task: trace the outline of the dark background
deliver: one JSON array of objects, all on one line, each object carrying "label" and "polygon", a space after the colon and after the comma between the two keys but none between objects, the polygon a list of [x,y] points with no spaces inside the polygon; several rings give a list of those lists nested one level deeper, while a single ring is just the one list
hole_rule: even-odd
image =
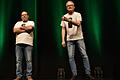
[{"label": "dark background", "polygon": [[[120,24],[119,19],[120,15],[118,11],[119,9],[116,5],[116,1],[112,0],[102,0],[98,0],[98,2],[103,12],[102,11],[101,22],[101,33],[102,35],[101,52],[99,55],[96,48],[94,38],[93,36],[88,34],[91,33],[87,31],[89,31],[87,27],[92,27],[87,25],[87,21],[88,22],[91,20],[92,16],[89,18],[85,16],[90,13],[88,12],[92,10],[87,11],[86,8],[87,7],[82,3],[87,2],[87,0],[83,1],[81,0],[74,0],[76,7],[76,11],[81,13],[83,18],[83,22],[82,23],[84,34],[87,52],[88,55],[90,60],[92,73],[94,76],[94,68],[98,66],[102,68],[103,72],[104,78],[110,80],[118,80],[120,79],[119,74],[120,69],[119,56],[119,46],[120,36],[119,38],[120,31],[120,27],[119,29]],[[70,68],[69,66],[67,52],[66,47],[63,51],[62,57],[59,56],[58,48],[56,47],[56,43],[54,39],[54,35],[53,30],[54,32],[53,25],[53,13],[51,8],[53,8],[52,4],[55,0],[37,0],[36,11],[36,19],[34,15],[29,15],[34,17],[30,19],[36,21],[37,28],[35,30],[37,33],[34,45],[35,44],[33,52],[33,77],[36,79],[56,79],[57,77],[57,69],[61,67],[65,68],[66,78],[70,78],[71,74]],[[10,80],[14,78],[15,78],[15,36],[12,31],[14,25],[19,19],[20,21],[20,13],[24,9],[20,6],[25,5],[18,0],[12,0],[11,11],[8,22],[7,26],[6,38],[3,50],[3,54],[4,54],[0,60],[0,80]],[[85,73],[84,72],[84,68],[83,68],[81,56],[76,52],[76,57],[77,63],[79,71],[78,70],[79,74]],[[96,0],[88,0],[88,2],[92,2],[96,2]],[[63,1],[63,5],[65,6],[65,1]],[[66,13],[65,8],[63,14],[65,14]],[[5,4],[4,4],[4,5],[8,6]],[[33,19],[35,18],[36,20]]]}]

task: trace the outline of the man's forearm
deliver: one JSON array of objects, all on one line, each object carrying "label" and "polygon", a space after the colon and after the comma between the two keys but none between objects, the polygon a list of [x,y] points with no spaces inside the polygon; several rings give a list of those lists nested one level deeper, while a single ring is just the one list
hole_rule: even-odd
[{"label": "man's forearm", "polygon": [[35,29],[31,26],[25,26],[25,31],[29,33],[33,31]]},{"label": "man's forearm", "polygon": [[16,33],[21,33],[26,31],[23,29],[18,28],[14,28],[13,32]]},{"label": "man's forearm", "polygon": [[65,42],[65,30],[66,29],[62,28],[62,42]]},{"label": "man's forearm", "polygon": [[62,20],[65,21],[66,21],[73,24],[74,25],[79,27],[81,23],[81,21],[74,21],[70,18],[62,17]]},{"label": "man's forearm", "polygon": [[74,21],[70,20],[68,22],[72,23],[74,25],[79,27],[80,25],[81,24]]}]

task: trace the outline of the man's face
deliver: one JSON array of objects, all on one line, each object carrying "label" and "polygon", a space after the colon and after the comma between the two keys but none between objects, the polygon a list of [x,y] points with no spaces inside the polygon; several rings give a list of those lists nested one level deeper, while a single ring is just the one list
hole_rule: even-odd
[{"label": "man's face", "polygon": [[29,16],[28,16],[27,12],[23,12],[22,11],[21,16],[22,21],[26,21],[24,22],[28,21]]},{"label": "man's face", "polygon": [[67,2],[66,6],[67,8],[68,13],[69,12],[73,12],[75,8],[74,3],[70,1],[68,2]]}]

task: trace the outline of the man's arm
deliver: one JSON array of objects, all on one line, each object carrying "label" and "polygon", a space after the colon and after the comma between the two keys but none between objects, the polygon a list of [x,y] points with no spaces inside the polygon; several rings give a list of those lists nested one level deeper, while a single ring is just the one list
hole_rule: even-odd
[{"label": "man's arm", "polygon": [[65,41],[65,27],[62,27],[62,33],[61,31],[62,35],[62,46],[65,47],[66,46]]},{"label": "man's arm", "polygon": [[34,29],[32,25],[28,25],[30,26],[26,26],[22,27],[25,31],[29,33],[33,31]]},{"label": "man's arm", "polygon": [[13,32],[18,34],[26,31],[23,29],[21,28],[23,27],[15,28],[14,26],[13,31]]},{"label": "man's arm", "polygon": [[24,32],[28,32],[29,34],[32,30],[33,32],[33,26],[29,25],[30,26],[22,26],[18,28],[14,28],[13,31],[15,33],[19,33],[17,34]]},{"label": "man's arm", "polygon": [[74,25],[79,27],[80,26],[81,22],[80,20],[73,21],[73,20],[68,18],[64,16],[63,15],[62,20],[65,21],[72,23]]}]

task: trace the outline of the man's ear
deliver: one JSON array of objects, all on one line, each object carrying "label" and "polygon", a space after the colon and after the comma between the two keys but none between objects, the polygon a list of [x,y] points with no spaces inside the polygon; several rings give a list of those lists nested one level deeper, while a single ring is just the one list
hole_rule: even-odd
[{"label": "man's ear", "polygon": [[29,14],[28,17],[29,19]]},{"label": "man's ear", "polygon": [[74,8],[75,10],[75,5]]}]

